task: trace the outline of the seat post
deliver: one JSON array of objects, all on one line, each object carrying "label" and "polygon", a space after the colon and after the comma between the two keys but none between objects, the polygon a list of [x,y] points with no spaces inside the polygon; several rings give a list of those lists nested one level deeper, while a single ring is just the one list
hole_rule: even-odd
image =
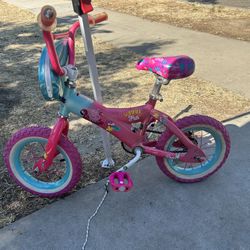
[{"label": "seat post", "polygon": [[162,85],[166,85],[169,84],[170,80],[163,78],[163,77],[156,74],[155,73],[156,80],[152,90],[149,96],[151,98],[149,99],[155,100],[159,100],[161,103],[163,100],[163,98],[161,94],[160,93],[160,92]]}]

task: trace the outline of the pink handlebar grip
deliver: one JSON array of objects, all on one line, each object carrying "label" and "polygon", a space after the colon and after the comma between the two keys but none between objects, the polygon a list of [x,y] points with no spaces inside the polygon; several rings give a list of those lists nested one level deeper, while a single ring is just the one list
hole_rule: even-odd
[{"label": "pink handlebar grip", "polygon": [[56,18],[57,14],[55,8],[49,5],[44,5],[46,6],[43,6],[40,13],[37,18],[39,26],[43,29],[41,30],[50,31],[51,31],[56,28],[57,22]]},{"label": "pink handlebar grip", "polygon": [[106,12],[101,12],[103,13],[99,13],[92,16],[88,16],[89,24],[94,25],[98,23],[102,22],[108,19],[108,16]]}]

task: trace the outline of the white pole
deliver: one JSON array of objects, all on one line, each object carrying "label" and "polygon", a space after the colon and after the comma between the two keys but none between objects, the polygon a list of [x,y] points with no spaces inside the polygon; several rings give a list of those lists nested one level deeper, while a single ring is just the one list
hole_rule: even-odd
[{"label": "white pole", "polygon": [[[98,77],[98,73],[97,69],[95,56],[93,46],[91,34],[88,19],[88,15],[86,14],[81,15],[83,16],[79,16],[79,19],[82,36],[85,47],[85,51],[88,63],[90,76],[95,100],[101,103],[102,103],[102,96],[99,82]],[[101,163],[103,168],[108,168],[115,165],[111,155],[111,151],[109,134],[101,128],[101,134],[103,141],[104,150],[106,159]]]}]

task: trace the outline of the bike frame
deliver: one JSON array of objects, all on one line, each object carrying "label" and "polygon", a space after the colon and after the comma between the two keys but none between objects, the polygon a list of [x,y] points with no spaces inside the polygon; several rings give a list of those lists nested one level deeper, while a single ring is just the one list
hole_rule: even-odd
[{"label": "bike frame", "polygon": [[[112,134],[129,147],[133,149],[137,147],[141,147],[145,153],[151,154],[157,156],[177,159],[181,159],[184,161],[194,162],[194,160],[187,156],[187,153],[182,154],[163,151],[155,148],[156,144],[154,142],[148,141],[145,135],[147,131],[146,131],[150,123],[157,121],[161,122],[168,129],[179,138],[183,145],[191,151],[193,149],[197,150],[197,148],[175,124],[173,120],[168,116],[160,111],[155,109],[156,101],[150,98],[145,105],[127,108],[108,108],[97,102],[87,97],[76,92],[75,89],[67,88],[65,92],[64,97],[67,101],[61,105],[60,112],[61,119],[65,119],[71,112],[97,125]],[[133,125],[133,124],[140,123],[140,129],[135,130]],[[200,149],[199,152],[203,152]]]},{"label": "bike frame", "polygon": [[[205,155],[202,150],[193,143],[175,124],[171,117],[155,109],[157,98],[150,97],[145,105],[127,108],[109,108],[77,92],[73,85],[66,84],[57,121],[52,131],[45,149],[46,152],[44,158],[40,160],[35,164],[34,168],[39,168],[40,171],[46,171],[52,163],[53,159],[57,153],[56,148],[60,140],[61,136],[67,136],[68,129],[69,125],[68,118],[71,113],[90,121],[113,135],[132,149],[140,147],[144,153],[160,157],[164,157],[174,159],[178,159],[184,162],[203,162]],[[75,65],[75,35],[80,26],[78,21],[72,25],[68,32],[59,34],[53,34],[48,31],[43,31],[43,35],[47,46],[51,64],[55,72],[61,76],[66,73],[61,67],[55,49],[53,39],[67,39],[69,47],[69,64]],[[148,141],[146,134],[148,127],[152,122],[160,122],[171,132],[178,138],[185,147],[188,152],[182,153],[168,152],[156,148],[156,141]],[[140,129],[136,130],[133,125],[140,123]],[[156,83],[155,87],[159,93],[160,87]]]}]

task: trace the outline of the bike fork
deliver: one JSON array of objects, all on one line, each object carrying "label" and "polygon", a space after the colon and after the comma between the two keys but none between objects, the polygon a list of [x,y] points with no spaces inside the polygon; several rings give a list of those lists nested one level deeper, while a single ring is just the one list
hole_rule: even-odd
[{"label": "bike fork", "polygon": [[56,149],[62,135],[63,135],[67,136],[68,132],[69,124],[68,119],[65,117],[59,117],[56,122],[56,123],[53,128],[48,139],[48,142],[45,148],[45,152],[43,158],[39,159],[34,165],[33,170],[41,173],[44,172],[49,168],[52,163],[54,158],[57,154],[57,150]]}]

